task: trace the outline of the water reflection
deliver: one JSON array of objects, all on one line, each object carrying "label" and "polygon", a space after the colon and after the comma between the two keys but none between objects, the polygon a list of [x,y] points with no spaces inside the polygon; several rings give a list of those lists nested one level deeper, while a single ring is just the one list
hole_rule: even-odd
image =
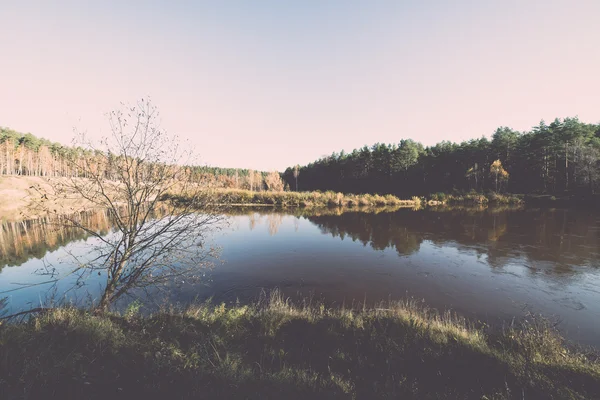
[{"label": "water reflection", "polygon": [[[213,271],[211,285],[204,293],[220,302],[254,298],[260,290],[278,287],[287,295],[297,299],[314,294],[325,300],[340,304],[366,301],[371,304],[384,300],[413,296],[438,309],[451,308],[466,316],[499,323],[523,315],[525,309],[561,321],[559,328],[571,339],[600,347],[600,305],[600,214],[588,211],[556,209],[456,208],[413,210],[406,209],[371,212],[351,210],[320,210],[315,213],[297,209],[288,214],[272,210],[237,210],[233,219],[239,222],[240,229],[222,241],[226,264]],[[268,222],[259,229],[243,232],[247,220]],[[198,288],[190,288],[189,299],[199,294]]]},{"label": "water reflection", "polygon": [[[47,254],[63,247],[70,243],[87,240],[92,235],[73,225],[66,216],[49,216],[40,218],[17,221],[10,221],[0,220],[0,271],[7,266],[19,266],[32,259],[41,259]],[[115,224],[109,210],[100,210],[96,209],[73,214],[69,216],[84,227],[102,236],[106,235],[113,229]],[[158,207],[149,214],[149,218],[162,218],[168,210],[163,207]],[[122,207],[119,211],[125,211]]]},{"label": "water reflection", "polygon": [[[511,319],[527,306],[546,315],[560,315],[571,338],[599,346],[600,328],[596,321],[600,318],[600,214],[573,210],[442,208],[413,211],[409,209],[345,210],[276,210],[264,208],[230,210],[233,230],[216,234],[215,241],[223,248],[223,263],[207,273],[200,285],[186,282],[183,290],[169,293],[170,301],[184,303],[211,297],[216,301],[252,300],[264,289],[280,288],[286,295],[302,297],[314,294],[329,301],[348,304],[356,300],[372,303],[390,298],[398,299],[408,295],[424,299],[428,304],[439,309],[452,308],[470,317]],[[75,250],[85,252],[90,248],[83,233],[60,225],[60,221],[34,220],[22,222],[3,222],[0,231],[0,266],[21,266],[0,270],[0,291],[13,289],[13,282],[35,282],[32,274],[40,265],[45,254],[50,263],[60,264],[60,254]],[[15,311],[43,296],[41,285],[26,292],[11,292],[11,303]],[[105,234],[110,231],[110,217],[99,212],[82,215],[89,227]]]},{"label": "water reflection", "polygon": [[262,215],[258,213],[252,213],[248,216],[249,224],[249,228],[251,232],[266,219],[266,223],[270,237],[276,235],[283,220],[284,214],[280,213],[267,213],[266,215]]},{"label": "water reflection", "polygon": [[348,237],[378,250],[393,248],[401,257],[416,253],[424,241],[429,241],[439,246],[453,246],[462,251],[474,251],[487,257],[487,263],[494,268],[501,268],[517,259],[525,259],[530,272],[569,275],[582,271],[579,267],[599,267],[600,219],[596,213],[565,210],[532,210],[456,209],[452,210],[399,211],[391,213],[370,214],[349,212],[339,216],[306,216],[323,232],[342,239]]},{"label": "water reflection", "polygon": [[[55,251],[71,242],[88,239],[89,235],[81,229],[70,227],[60,217],[55,218],[46,217],[21,221],[2,221],[0,225],[0,270],[6,266],[19,266],[33,258],[41,259],[49,252]],[[81,222],[90,229],[103,235],[107,235],[111,227],[111,222],[107,211],[94,211],[80,214]]]},{"label": "water reflection", "polygon": [[[428,241],[439,246],[452,246],[463,251],[474,251],[480,255],[485,255],[488,264],[495,268],[501,268],[517,259],[525,260],[531,273],[541,272],[560,275],[570,275],[581,271],[581,267],[599,267],[600,250],[600,217],[597,213],[560,209],[530,209],[526,210],[505,208],[431,208],[419,211],[378,209],[373,212],[340,210],[295,210],[289,211],[257,209],[245,209],[231,210],[230,215],[247,215],[249,231],[264,223],[270,236],[277,235],[286,215],[295,214],[293,225],[295,233],[299,228],[299,218],[308,220],[323,233],[342,240],[348,239],[359,242],[375,250],[394,249],[399,256],[407,256],[418,252],[423,242]],[[33,258],[41,259],[46,254],[74,241],[84,240],[89,236],[81,230],[64,226],[59,219],[41,218],[27,221],[2,221],[0,228],[0,270],[6,266],[18,266]],[[110,216],[104,211],[81,213],[81,220],[90,228],[102,234],[107,234],[111,228]]]}]

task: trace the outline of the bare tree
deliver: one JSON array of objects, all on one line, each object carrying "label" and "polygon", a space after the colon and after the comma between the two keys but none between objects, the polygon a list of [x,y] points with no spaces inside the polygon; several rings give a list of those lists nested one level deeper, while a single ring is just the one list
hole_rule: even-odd
[{"label": "bare tree", "polygon": [[[210,188],[198,181],[192,169],[184,166],[194,164],[193,155],[187,146],[179,146],[177,138],[170,137],[159,126],[159,113],[149,100],[143,99],[131,107],[123,104],[119,110],[109,113],[110,135],[95,146],[83,134],[79,135],[80,143],[85,147],[104,155],[101,161],[89,162],[85,159],[78,177],[51,180],[49,187],[38,187],[39,195],[34,207],[47,213],[59,215],[65,210],[57,208],[57,204],[75,204],[67,215],[61,215],[61,224],[81,229],[96,239],[97,243],[85,257],[75,256],[75,265],[69,273],[76,274],[78,285],[93,273],[107,278],[102,294],[95,306],[101,313],[123,295],[133,290],[159,286],[188,277],[197,277],[200,269],[208,264],[217,254],[214,248],[205,246],[206,234],[220,226],[221,217],[212,204]],[[112,234],[104,235],[87,225],[80,217],[83,212],[92,209],[107,209],[114,227]]]}]

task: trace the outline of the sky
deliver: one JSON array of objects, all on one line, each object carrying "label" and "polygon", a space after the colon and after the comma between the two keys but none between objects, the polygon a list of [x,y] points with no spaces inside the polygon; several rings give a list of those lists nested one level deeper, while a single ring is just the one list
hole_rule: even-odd
[{"label": "sky", "polygon": [[365,0],[240,1],[230,0],[198,1],[128,1],[0,0],[0,125],[69,145],[76,129],[96,138],[109,134],[106,113],[119,107],[120,102],[130,103],[149,96],[161,112],[161,128],[192,143],[203,165],[283,171],[288,166],[308,163],[324,155],[378,143],[394,143],[410,138],[429,146],[443,140],[460,141],[491,135],[499,125],[527,131],[542,119],[550,122],[556,117],[578,116],[583,122],[600,123],[600,0],[401,1]]}]

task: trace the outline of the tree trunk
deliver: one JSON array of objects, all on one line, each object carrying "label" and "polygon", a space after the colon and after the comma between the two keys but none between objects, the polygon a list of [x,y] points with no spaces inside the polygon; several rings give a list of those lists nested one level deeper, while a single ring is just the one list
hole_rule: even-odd
[{"label": "tree trunk", "polygon": [[19,151],[19,175],[22,176],[23,174],[23,146],[20,146]]},{"label": "tree trunk", "polygon": [[568,140],[565,144],[565,190],[568,190],[569,183],[568,168]]},{"label": "tree trunk", "polygon": [[[108,308],[113,300],[114,300],[113,296],[117,288],[117,284],[122,274],[130,254],[128,250],[125,250],[117,265],[113,268],[110,268],[108,272],[107,284],[97,308],[96,309],[97,312],[102,313],[108,310]],[[132,243],[132,238],[128,240]],[[117,262],[115,259],[115,265]]]},{"label": "tree trunk", "polygon": [[5,142],[6,158],[6,173],[7,175],[11,175],[11,170],[12,168],[10,160],[9,147],[9,141],[7,141]]},{"label": "tree trunk", "polygon": [[115,289],[113,284],[109,283],[105,289],[102,296],[100,301],[95,311],[98,313],[103,313],[107,311],[109,306],[110,306],[110,299]]}]

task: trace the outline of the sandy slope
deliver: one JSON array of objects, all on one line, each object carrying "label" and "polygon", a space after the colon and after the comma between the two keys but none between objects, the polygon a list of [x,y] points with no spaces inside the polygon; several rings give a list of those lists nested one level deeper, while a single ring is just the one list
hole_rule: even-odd
[{"label": "sandy slope", "polygon": [[48,185],[42,177],[0,176],[0,219],[10,220],[21,219],[26,217],[27,209],[32,200],[32,196],[36,193],[30,186],[39,185]]},{"label": "sandy slope", "polygon": [[[37,187],[41,188],[42,192],[52,193],[51,186],[53,182],[57,182],[65,178],[49,178],[22,176],[0,176],[0,220],[9,220],[9,221],[34,218],[44,215],[40,211],[35,209],[34,202],[39,199],[40,195],[33,187]],[[76,200],[66,200],[62,199],[60,203],[54,206],[62,213],[72,212],[85,206],[83,199]]]}]

